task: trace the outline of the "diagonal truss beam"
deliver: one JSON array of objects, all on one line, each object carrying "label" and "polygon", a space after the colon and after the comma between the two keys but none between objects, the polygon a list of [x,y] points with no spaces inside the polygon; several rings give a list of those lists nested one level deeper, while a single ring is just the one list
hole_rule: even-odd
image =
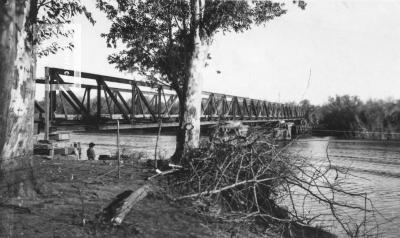
[{"label": "diagonal truss beam", "polygon": [[110,98],[113,102],[118,108],[121,112],[124,118],[124,119],[129,120],[129,117],[127,112],[126,111],[118,101],[117,99],[111,90],[105,82],[103,78],[99,78],[98,81],[99,84],[103,86],[104,92],[107,93]]}]

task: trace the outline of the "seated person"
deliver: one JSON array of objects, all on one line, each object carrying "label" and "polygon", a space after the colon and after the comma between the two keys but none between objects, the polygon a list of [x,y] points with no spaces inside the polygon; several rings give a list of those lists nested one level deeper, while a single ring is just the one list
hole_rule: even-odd
[{"label": "seated person", "polygon": [[94,160],[95,158],[95,153],[94,148],[95,144],[91,142],[89,145],[89,148],[87,150],[87,154],[88,160]]}]

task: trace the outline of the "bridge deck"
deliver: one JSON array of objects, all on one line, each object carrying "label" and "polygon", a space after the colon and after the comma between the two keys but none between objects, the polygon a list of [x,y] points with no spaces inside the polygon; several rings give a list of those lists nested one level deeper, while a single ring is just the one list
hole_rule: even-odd
[{"label": "bridge deck", "polygon": [[[117,126],[116,122],[111,121],[107,123],[101,123],[97,125],[96,123],[84,123],[81,121],[76,121],[73,120],[69,121],[65,121],[52,124],[59,129],[72,129],[75,131],[100,130],[116,130]],[[158,128],[159,124],[152,122],[136,122],[132,123],[126,122],[127,123],[121,122],[120,125],[120,129],[147,129]],[[265,119],[263,120],[241,120],[242,124],[263,123],[277,122],[277,119]],[[162,128],[175,128],[179,126],[179,122],[162,122]],[[201,126],[210,126],[215,125],[219,123],[219,121],[201,121]],[[283,118],[279,120],[290,121],[302,120],[301,118],[295,119]]]}]

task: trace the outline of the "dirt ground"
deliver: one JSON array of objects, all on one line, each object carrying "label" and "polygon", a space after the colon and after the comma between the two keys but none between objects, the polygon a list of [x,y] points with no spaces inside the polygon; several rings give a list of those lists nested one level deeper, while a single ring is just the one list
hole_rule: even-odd
[{"label": "dirt ground", "polygon": [[117,180],[117,172],[115,164],[105,163],[101,161],[47,160],[37,157],[35,161],[35,174],[38,191],[37,199],[26,201],[19,201],[20,206],[0,204],[0,217],[3,225],[0,229],[0,237],[112,237],[255,237],[237,224],[228,224],[207,218],[196,213],[194,209],[180,204],[159,196],[152,196],[145,199],[134,207],[120,226],[112,226],[97,222],[96,215],[118,194],[126,190],[135,190],[148,181],[146,179],[155,173],[136,162],[125,164],[121,169],[121,178]]}]

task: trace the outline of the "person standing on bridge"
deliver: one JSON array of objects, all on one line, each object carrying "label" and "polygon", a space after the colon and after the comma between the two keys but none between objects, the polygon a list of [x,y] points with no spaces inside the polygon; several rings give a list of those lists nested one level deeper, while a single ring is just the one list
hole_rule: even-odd
[{"label": "person standing on bridge", "polygon": [[89,144],[89,148],[87,150],[87,154],[88,160],[94,160],[95,158],[95,153],[94,148],[95,144],[92,142]]}]

